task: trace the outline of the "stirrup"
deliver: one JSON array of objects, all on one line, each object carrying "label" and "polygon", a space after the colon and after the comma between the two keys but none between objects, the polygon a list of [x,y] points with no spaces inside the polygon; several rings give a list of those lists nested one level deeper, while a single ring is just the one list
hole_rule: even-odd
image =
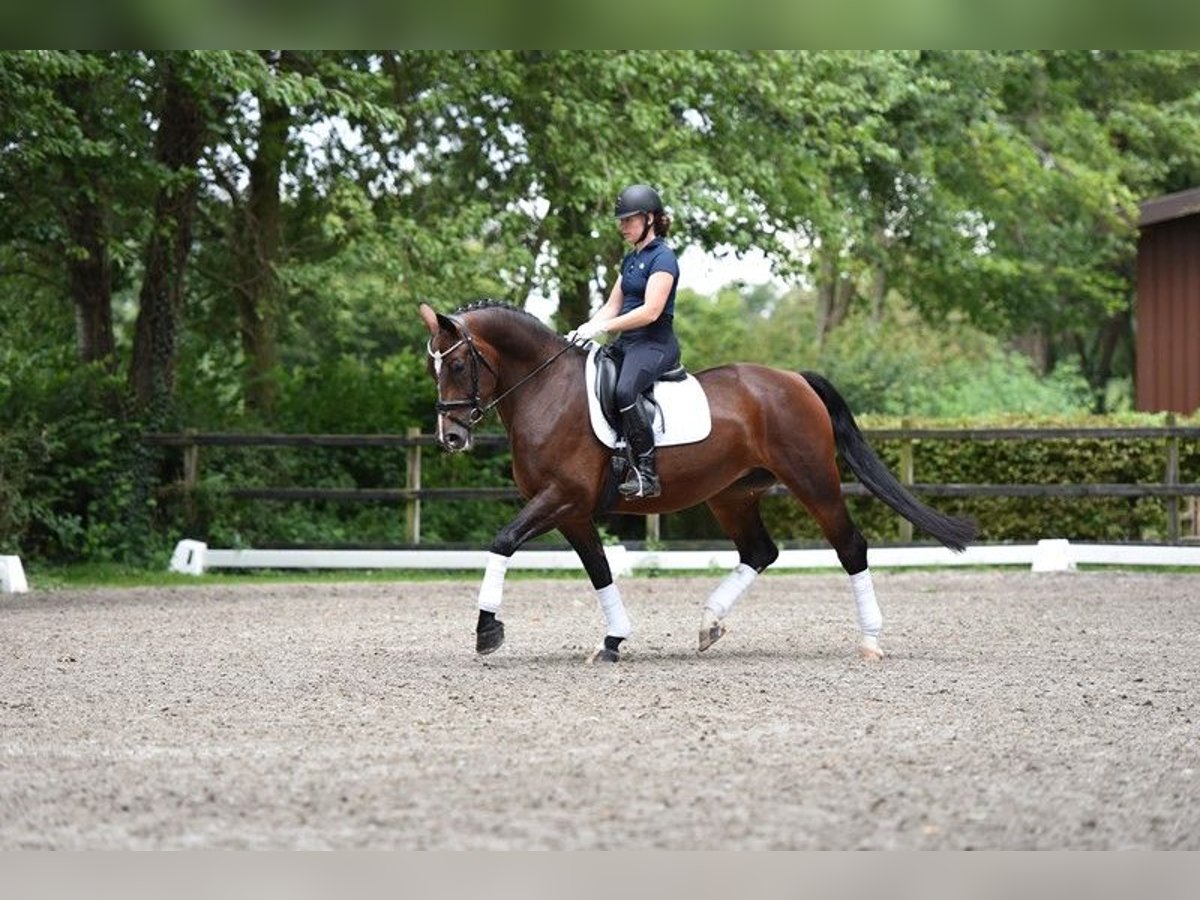
[{"label": "stirrup", "polygon": [[629,498],[650,498],[659,496],[661,492],[661,485],[657,476],[646,476],[635,466],[630,466],[626,480],[620,484],[618,489],[622,496]]}]

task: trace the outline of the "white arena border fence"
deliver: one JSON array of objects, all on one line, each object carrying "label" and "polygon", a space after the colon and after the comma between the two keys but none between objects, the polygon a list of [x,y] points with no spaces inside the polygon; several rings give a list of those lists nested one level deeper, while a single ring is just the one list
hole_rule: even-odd
[{"label": "white arena border fence", "polygon": [[[1027,565],[1034,572],[1073,571],[1079,564],[1133,566],[1200,566],[1200,546],[1074,543],[1064,539],[1046,539],[1030,544],[972,546],[959,555],[943,547],[882,547],[868,550],[871,568]],[[203,542],[185,539],[177,544],[169,568],[174,572],[197,575],[216,569],[335,569],[484,570],[487,554],[485,550],[297,550],[211,549]],[[620,545],[610,545],[604,549],[614,576],[634,575],[641,571],[691,571],[732,568],[739,562],[737,550],[632,550]],[[511,570],[583,570],[574,551],[521,550],[513,556]],[[841,568],[833,549],[782,550],[773,570]]]},{"label": "white arena border fence", "polygon": [[[1064,539],[1046,539],[1030,544],[972,546],[959,555],[941,547],[882,547],[868,550],[872,568],[995,566],[1029,566],[1032,572],[1072,572],[1080,565],[1200,567],[1200,546],[1073,543]],[[386,569],[482,571],[486,564],[486,551],[440,550],[299,550],[211,549],[201,541],[181,540],[175,548],[168,568],[173,572],[194,575],[220,569],[382,570]],[[640,571],[697,571],[732,568],[739,562],[736,550],[635,551],[613,544],[604,548],[614,576],[636,575]],[[511,568],[530,570],[583,570],[575,552],[525,550],[516,552]],[[781,570],[841,568],[832,549],[783,550],[772,568]],[[0,594],[26,593],[29,588],[19,556],[0,556]]]}]

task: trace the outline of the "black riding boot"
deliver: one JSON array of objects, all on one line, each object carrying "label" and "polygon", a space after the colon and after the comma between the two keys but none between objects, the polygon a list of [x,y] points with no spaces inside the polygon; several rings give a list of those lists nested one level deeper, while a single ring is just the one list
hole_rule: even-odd
[{"label": "black riding boot", "polygon": [[656,497],[662,492],[656,469],[653,429],[651,423],[646,420],[644,412],[639,403],[629,409],[621,411],[622,427],[630,452],[633,463],[618,490],[624,497]]}]

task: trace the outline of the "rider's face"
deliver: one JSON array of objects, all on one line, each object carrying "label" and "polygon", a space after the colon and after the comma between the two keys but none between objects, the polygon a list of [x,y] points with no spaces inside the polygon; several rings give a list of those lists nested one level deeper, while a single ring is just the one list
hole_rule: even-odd
[{"label": "rider's face", "polygon": [[641,235],[646,218],[644,214],[634,214],[618,220],[618,226],[622,236],[628,243],[635,245]]}]

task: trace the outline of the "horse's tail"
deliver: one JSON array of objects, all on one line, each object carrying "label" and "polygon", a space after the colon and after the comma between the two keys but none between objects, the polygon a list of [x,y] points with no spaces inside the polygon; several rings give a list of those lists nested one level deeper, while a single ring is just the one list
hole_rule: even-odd
[{"label": "horse's tail", "polygon": [[953,550],[962,551],[978,534],[977,524],[969,519],[948,516],[928,507],[911,494],[887,468],[866,441],[844,399],[826,378],[811,372],[801,372],[826,407],[832,422],[837,448],[853,472],[868,489],[903,517]]}]

